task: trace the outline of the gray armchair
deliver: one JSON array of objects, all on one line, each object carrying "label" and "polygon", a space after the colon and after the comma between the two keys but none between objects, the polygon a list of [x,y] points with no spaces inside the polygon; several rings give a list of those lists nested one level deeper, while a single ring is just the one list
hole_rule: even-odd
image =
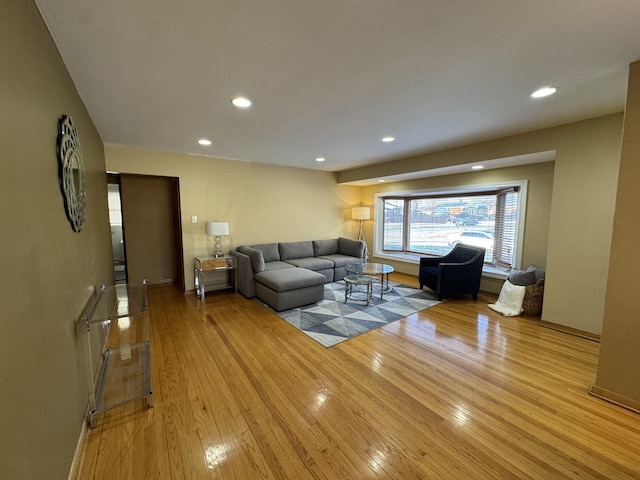
[{"label": "gray armchair", "polygon": [[445,297],[460,294],[471,294],[476,301],[479,290],[485,253],[485,249],[461,244],[457,244],[447,255],[438,257],[424,257],[420,259],[419,282],[421,290],[425,285],[436,293],[440,301]]}]

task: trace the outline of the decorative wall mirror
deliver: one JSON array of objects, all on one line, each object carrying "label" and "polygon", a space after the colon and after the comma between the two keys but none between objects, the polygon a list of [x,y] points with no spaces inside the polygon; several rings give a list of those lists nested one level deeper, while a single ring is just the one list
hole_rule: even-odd
[{"label": "decorative wall mirror", "polygon": [[86,197],[84,183],[84,170],[82,152],[77,132],[70,116],[63,115],[58,122],[57,155],[59,162],[59,179],[68,218],[74,231],[80,232],[83,226]]}]

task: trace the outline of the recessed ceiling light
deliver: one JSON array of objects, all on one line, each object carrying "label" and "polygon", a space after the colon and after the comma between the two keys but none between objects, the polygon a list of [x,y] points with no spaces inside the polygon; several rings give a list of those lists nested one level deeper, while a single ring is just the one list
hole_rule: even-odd
[{"label": "recessed ceiling light", "polygon": [[244,97],[236,97],[231,100],[233,105],[239,108],[247,108],[251,106],[252,102],[248,99]]},{"label": "recessed ceiling light", "polygon": [[557,91],[557,87],[544,87],[537,90],[531,94],[532,99],[533,98],[540,98],[548,96],[553,94]]},{"label": "recessed ceiling light", "polygon": [[200,145],[207,146],[211,145],[213,143],[210,140],[206,139],[199,139],[198,142]]},{"label": "recessed ceiling light", "polygon": [[482,165],[475,165],[470,168],[474,170],[479,170],[484,168],[484,166]]},{"label": "recessed ceiling light", "polygon": [[382,141],[386,143],[393,142],[395,139],[395,137],[391,136],[386,136],[382,138]]},{"label": "recessed ceiling light", "polygon": [[317,162],[324,162],[326,159],[323,157],[318,157],[314,160]]}]

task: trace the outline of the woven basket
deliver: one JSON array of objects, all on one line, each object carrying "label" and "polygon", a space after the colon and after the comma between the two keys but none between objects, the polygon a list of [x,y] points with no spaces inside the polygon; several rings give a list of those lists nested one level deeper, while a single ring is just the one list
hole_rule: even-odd
[{"label": "woven basket", "polygon": [[523,309],[522,315],[529,316],[541,316],[543,298],[544,290],[544,286],[534,284],[525,287],[525,294],[522,305]]}]

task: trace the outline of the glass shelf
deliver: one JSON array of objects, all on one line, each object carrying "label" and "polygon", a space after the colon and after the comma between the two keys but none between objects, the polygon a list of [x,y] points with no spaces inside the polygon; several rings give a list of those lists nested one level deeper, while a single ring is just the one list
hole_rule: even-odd
[{"label": "glass shelf", "polygon": [[88,304],[82,317],[85,323],[88,351],[87,360],[90,386],[89,397],[88,420],[92,429],[96,426],[96,413],[118,406],[126,402],[146,397],[148,406],[152,407],[152,396],[150,372],[150,349],[148,325],[146,281],[139,285],[131,285],[101,286],[93,301]]},{"label": "glass shelf", "polygon": [[151,393],[150,373],[150,358],[149,343],[145,342],[108,349],[105,354],[104,366],[96,395],[96,403],[94,411],[99,412],[120,405],[129,401],[146,397]]},{"label": "glass shelf", "polygon": [[122,317],[136,315],[141,313],[146,310],[147,306],[146,283],[139,285],[122,284],[109,287],[102,285],[92,309],[86,317],[89,324],[102,322],[106,320],[111,320]]}]

